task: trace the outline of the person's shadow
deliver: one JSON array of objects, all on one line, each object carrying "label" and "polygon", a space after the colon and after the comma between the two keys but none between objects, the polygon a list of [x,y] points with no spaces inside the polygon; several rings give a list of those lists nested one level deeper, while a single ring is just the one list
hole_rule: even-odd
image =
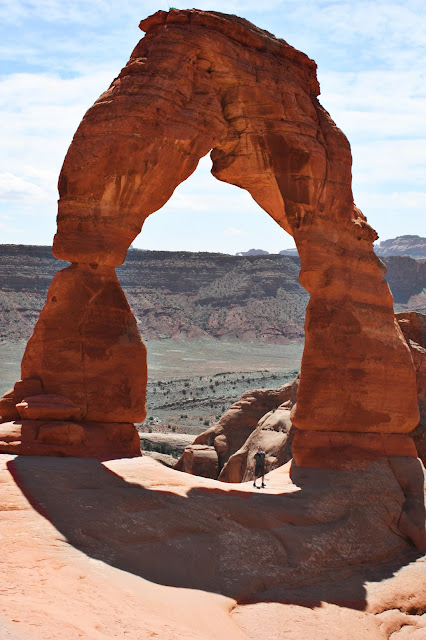
[{"label": "person's shadow", "polygon": [[[381,508],[374,504],[374,522],[363,510],[371,496],[364,496],[354,507],[354,496],[360,490],[355,479],[353,492],[348,489],[357,472],[340,472],[335,482],[328,471],[318,470],[316,483],[304,482],[302,473],[298,480],[299,491],[279,494],[255,493],[239,490],[203,487],[175,494],[148,475],[145,485],[127,481],[94,459],[18,456],[7,465],[15,481],[33,507],[58,529],[70,544],[91,557],[156,583],[225,594],[240,602],[259,601],[295,602],[311,607],[326,601],[361,609],[366,607],[364,582],[384,579],[408,562],[419,556],[381,517]],[[389,519],[389,506],[384,498],[382,510],[384,519]],[[324,491],[324,482],[334,481],[337,486]],[[374,468],[379,497],[381,479]],[[178,472],[166,471],[172,483]],[[135,465],[144,465],[139,458]]]}]

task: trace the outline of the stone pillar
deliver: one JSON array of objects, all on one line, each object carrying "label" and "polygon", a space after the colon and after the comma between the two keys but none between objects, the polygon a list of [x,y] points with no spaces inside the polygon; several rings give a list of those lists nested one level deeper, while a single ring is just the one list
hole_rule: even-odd
[{"label": "stone pillar", "polygon": [[[136,323],[119,283],[113,267],[95,264],[74,264],[54,276],[48,292],[47,300],[27,346],[22,362],[22,382],[18,383],[5,400],[9,410],[6,416],[9,422],[0,426],[0,451],[23,454],[84,456],[106,458],[140,455],[139,437],[132,422],[143,421],[146,415],[145,398],[147,377],[146,362],[146,348],[139,335]],[[36,392],[31,387],[30,381],[39,383]]]}]

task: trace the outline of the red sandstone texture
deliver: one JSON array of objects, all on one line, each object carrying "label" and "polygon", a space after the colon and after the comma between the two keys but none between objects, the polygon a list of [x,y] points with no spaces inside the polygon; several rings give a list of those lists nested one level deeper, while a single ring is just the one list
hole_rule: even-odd
[{"label": "red sandstone texture", "polygon": [[[340,432],[409,433],[419,422],[413,359],[394,318],[390,291],[384,279],[384,267],[374,254],[372,242],[378,237],[354,204],[351,186],[351,155],[348,141],[318,101],[319,88],[314,61],[292,47],[243,19],[213,12],[171,10],[158,12],[140,24],[146,35],[135,48],[126,67],[84,116],[67,154],[59,180],[58,228],[53,247],[53,255],[74,264],[56,275],[22,363],[22,378],[40,378],[46,393],[63,396],[81,409],[81,419],[89,421],[131,421],[144,419],[145,352],[133,318],[115,276],[114,267],[122,263],[130,243],[138,235],[146,218],[165,204],[177,186],[194,171],[200,158],[211,150],[212,173],[218,179],[245,189],[270,216],[294,237],[301,261],[300,282],[311,295],[306,316],[306,335],[297,404],[293,409],[291,420],[299,430]],[[232,443],[227,455],[237,450]]]},{"label": "red sandstone texture", "polygon": [[300,429],[387,432],[409,432],[418,424],[418,414],[411,356],[394,322],[391,297],[382,266],[374,254],[372,244],[377,236],[354,205],[351,187],[351,156],[348,141],[319,103],[315,63],[305,55],[240,18],[193,10],[160,12],[140,24],[147,34],[136,47],[127,66],[84,117],[67,155],[61,175],[58,227],[53,254],[64,259],[116,265],[122,262],[129,242],[138,234],[146,217],[165,203],[178,185],[195,170],[199,158],[212,149],[213,174],[219,179],[247,189],[257,202],[296,240],[302,265],[300,280],[311,296],[306,319],[306,341],[297,408],[292,422]]},{"label": "red sandstone texture", "polygon": [[[240,482],[246,479],[247,466],[251,469],[250,462],[259,445],[263,446],[268,454],[267,462],[269,471],[290,459],[291,455],[284,452],[289,424],[272,427],[272,431],[281,432],[278,437],[267,438],[258,436],[262,430],[259,421],[281,406],[288,413],[296,398],[298,379],[276,389],[259,389],[245,392],[237,402],[233,404],[217,423],[195,438],[193,445],[187,447],[174,469],[198,475],[205,475],[198,472],[204,469],[209,469],[205,476],[231,482]],[[195,457],[193,446],[203,445],[203,449],[198,449]],[[215,467],[210,461],[216,459]],[[200,462],[204,457],[205,463]]]},{"label": "red sandstone texture", "polygon": [[16,382],[13,388],[6,392],[0,400],[0,421],[4,421],[12,420],[21,417],[16,405],[21,402],[25,397],[30,396],[38,395],[44,392],[40,379],[36,378],[29,378]]},{"label": "red sandstone texture", "polygon": [[101,459],[108,459],[141,456],[140,442],[136,427],[131,423],[74,422],[62,420],[51,420],[22,419],[9,422],[0,423],[0,453],[12,453],[22,455],[55,456],[90,457]]},{"label": "red sandstone texture", "polygon": [[333,469],[354,469],[365,468],[373,461],[382,458],[390,458],[398,456],[417,458],[417,450],[412,437],[404,434],[325,432],[295,430],[292,442],[292,453],[295,463],[303,467],[319,467]]},{"label": "red sandstone texture", "polygon": [[76,405],[71,401],[64,397],[51,394],[44,394],[24,398],[21,402],[16,404],[16,408],[19,412],[21,419],[57,419],[66,420],[79,419],[81,415],[80,407]]},{"label": "red sandstone texture", "polygon": [[1,430],[0,451],[34,455],[56,455],[109,458],[140,455],[139,439],[133,422],[145,419],[146,349],[137,330],[136,322],[123,293],[113,268],[96,265],[74,265],[55,274],[49,289],[47,300],[28,345],[22,363],[22,378],[0,401]]},{"label": "red sandstone texture", "polygon": [[420,423],[412,435],[416,444],[419,456],[426,465],[426,315],[416,312],[405,312],[396,314],[397,320],[411,351],[416,372],[417,390],[420,414]]},{"label": "red sandstone texture", "polygon": [[57,273],[53,279],[48,293],[47,300],[28,345],[22,361],[22,378],[39,378],[42,382],[45,393],[63,396],[80,407],[79,420],[106,422],[133,422],[145,419],[146,349],[137,330],[136,322],[123,293],[113,268],[104,266],[74,265]]},{"label": "red sandstone texture", "polygon": [[137,640],[156,638],[163,640],[257,640],[261,638],[303,640],[424,640],[426,563],[400,535],[396,526],[404,499],[399,483],[385,461],[376,462],[364,471],[303,470],[291,484],[287,465],[267,474],[265,491],[254,490],[251,483],[229,484],[172,471],[146,457],[106,462],[73,458],[46,458],[3,455],[0,460],[0,534],[5,552],[0,557],[1,586],[0,623],[2,640],[102,640],[106,638]]}]

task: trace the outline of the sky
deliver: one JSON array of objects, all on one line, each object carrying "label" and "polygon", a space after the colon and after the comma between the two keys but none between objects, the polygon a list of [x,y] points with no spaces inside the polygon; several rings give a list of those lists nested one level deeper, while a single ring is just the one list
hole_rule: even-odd
[{"label": "sky", "polygon": [[[353,156],[353,188],[355,201],[383,240],[404,234],[426,235],[426,6],[423,0],[331,0],[227,0],[199,0],[196,8],[236,14],[275,34],[316,60],[321,90],[320,101],[349,139]],[[167,0],[157,2],[129,0],[0,0],[0,243],[23,244],[51,244],[55,230],[58,175],[69,144],[84,113],[117,75],[143,33],[137,28],[140,20],[160,9],[169,10]],[[193,175],[178,187],[166,206],[149,217],[133,246],[144,249],[237,252],[259,247],[272,253],[294,246],[292,240],[244,191],[216,180],[210,174],[211,161],[206,155]],[[190,8],[173,0],[174,8]]]}]

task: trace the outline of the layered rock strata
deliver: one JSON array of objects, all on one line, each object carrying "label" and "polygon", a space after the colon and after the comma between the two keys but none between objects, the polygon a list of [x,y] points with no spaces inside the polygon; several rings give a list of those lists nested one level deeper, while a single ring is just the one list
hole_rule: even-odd
[{"label": "layered rock strata", "polygon": [[300,431],[407,434],[419,421],[413,358],[394,319],[391,294],[384,278],[384,268],[372,250],[377,235],[354,204],[351,186],[351,156],[349,143],[320,104],[315,63],[304,54],[243,19],[213,12],[162,10],[140,23],[147,35],[137,45],[124,69],[86,114],[75,135],[64,162],[59,181],[58,227],[52,253],[74,265],[57,275],[23,360],[23,377],[40,378],[46,393],[61,395],[79,406],[86,420],[136,420],[144,415],[145,352],[133,329],[134,324],[112,269],[123,262],[128,248],[148,216],[166,203],[176,187],[194,171],[200,158],[211,151],[214,177],[247,190],[259,205],[295,239],[301,262],[300,282],[310,294],[305,323],[306,335],[297,404],[292,413],[292,422]]}]

